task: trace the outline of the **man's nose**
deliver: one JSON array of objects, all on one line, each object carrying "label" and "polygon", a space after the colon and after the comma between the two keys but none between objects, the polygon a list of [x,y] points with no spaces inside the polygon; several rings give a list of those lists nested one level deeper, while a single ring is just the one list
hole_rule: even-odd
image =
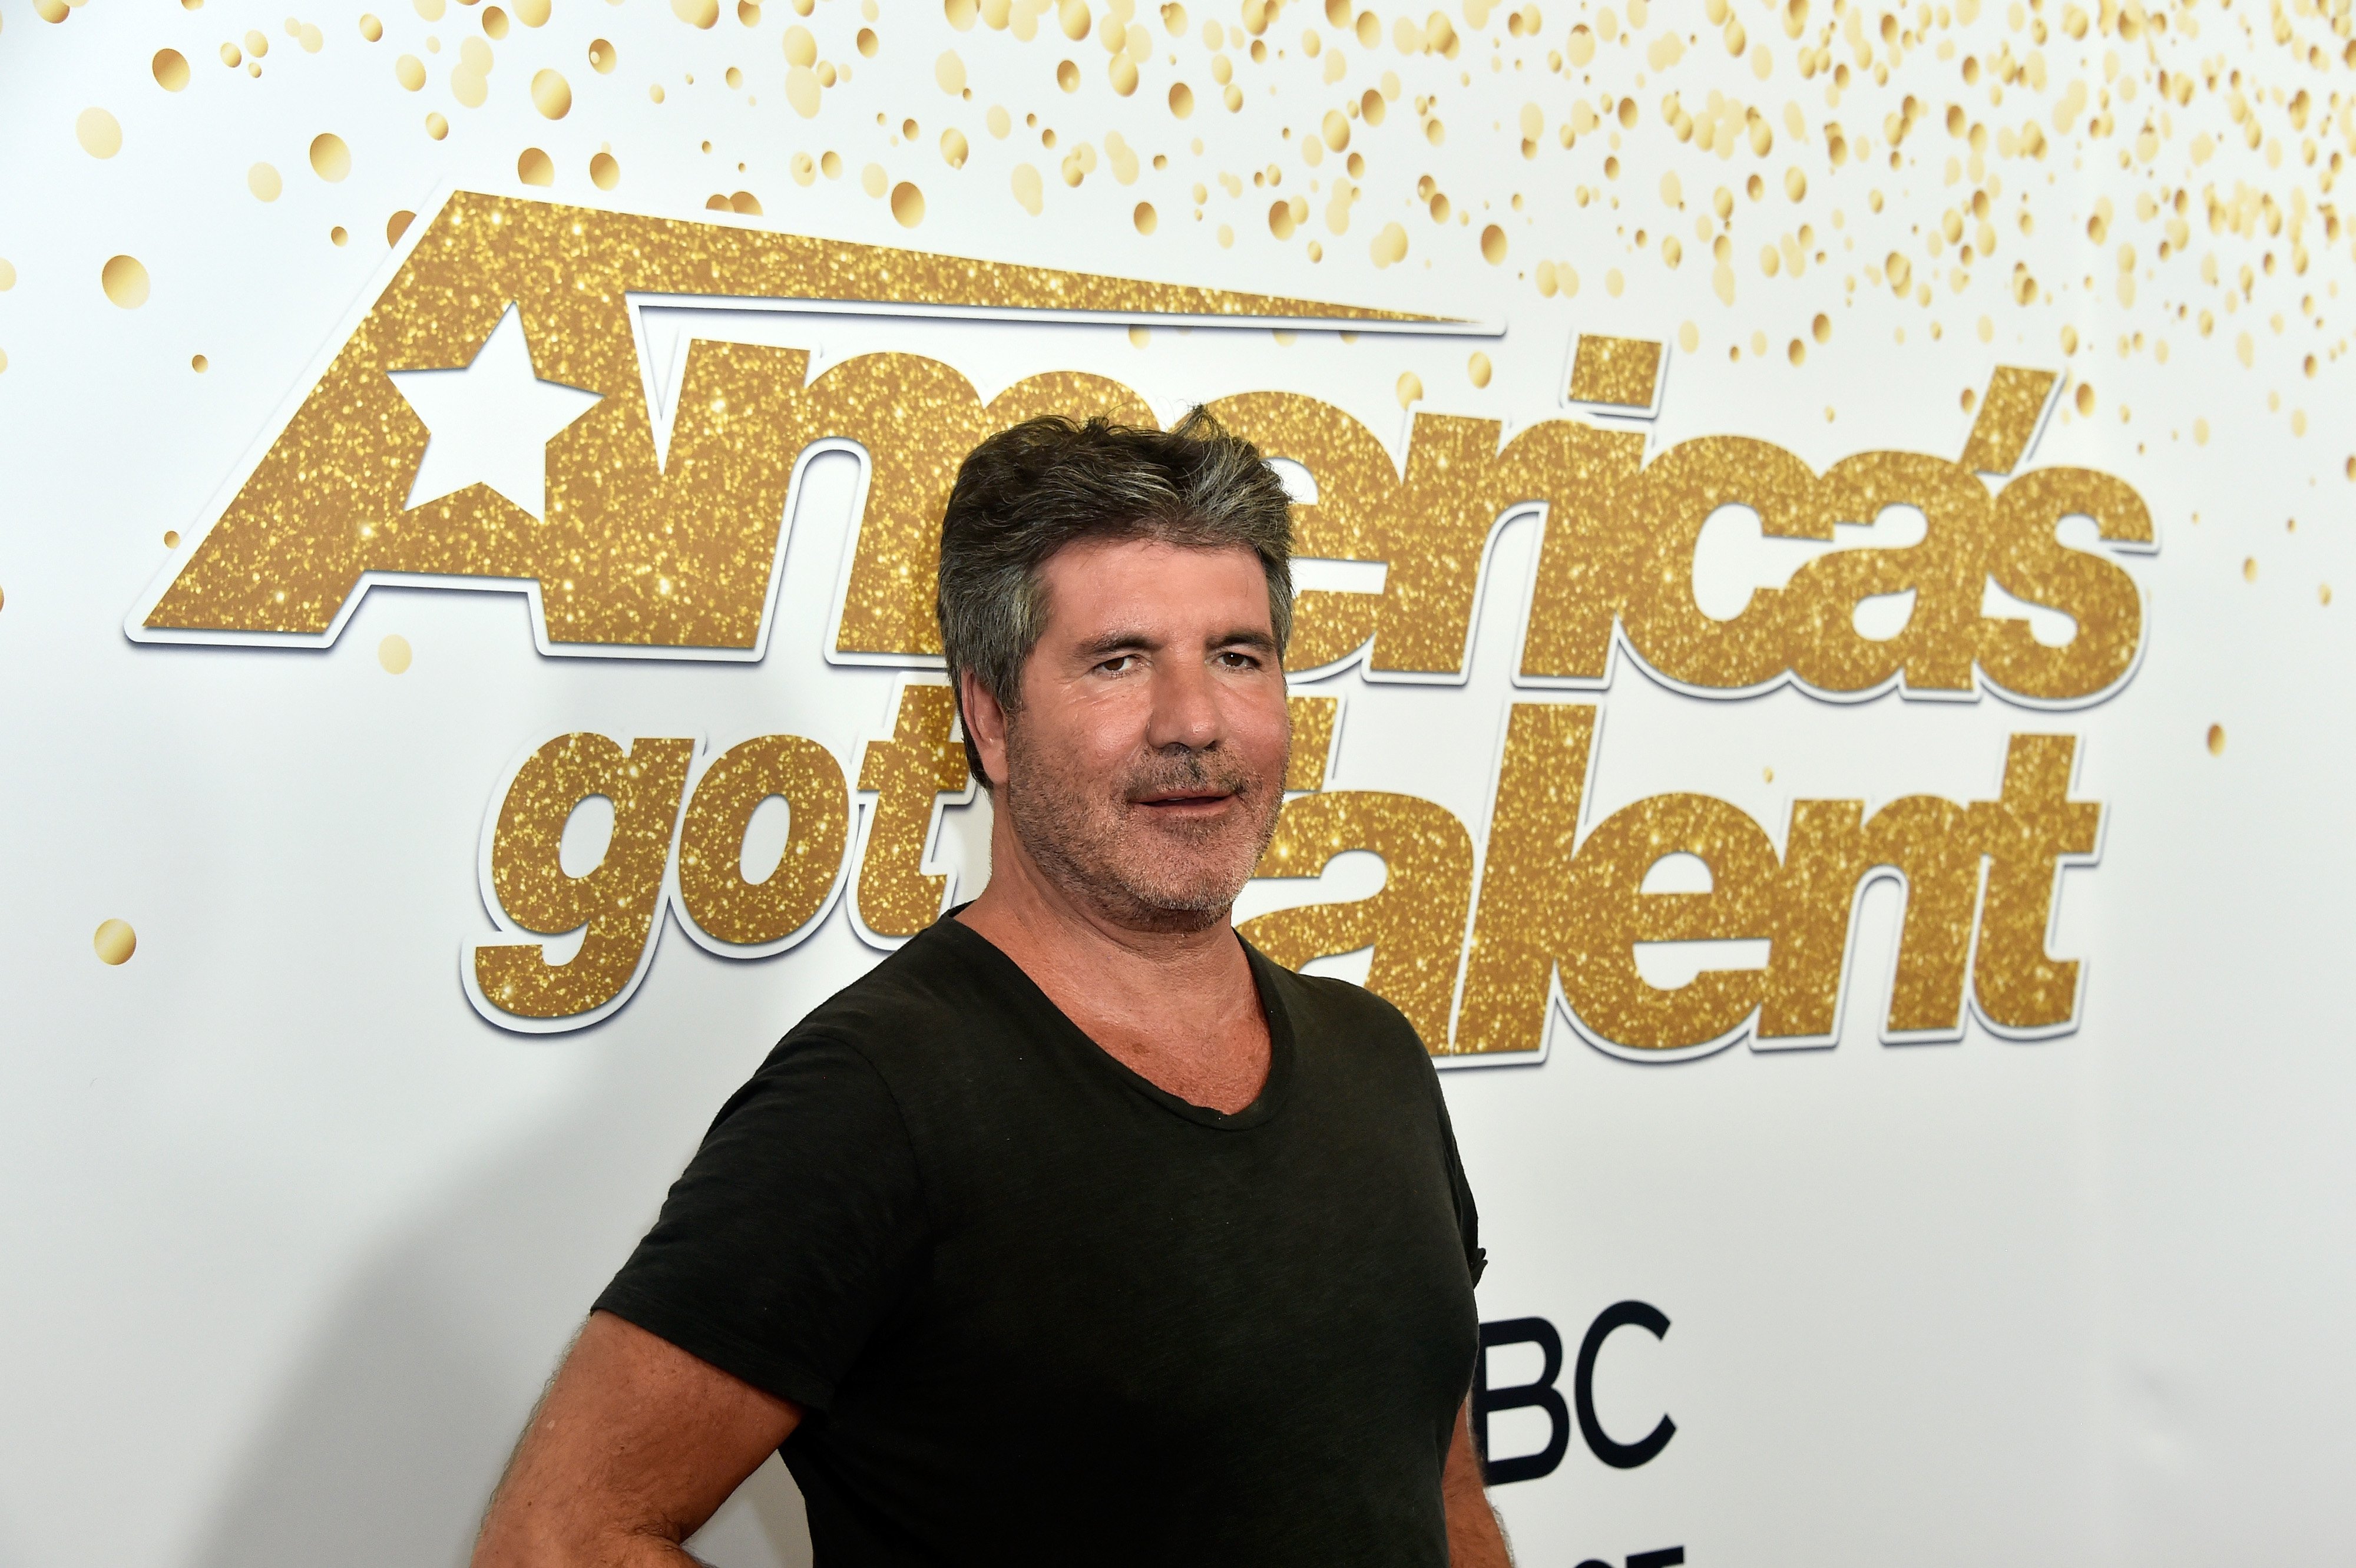
[{"label": "man's nose", "polygon": [[1155,750],[1176,746],[1199,750],[1213,746],[1224,736],[1224,724],[1210,673],[1200,662],[1183,660],[1157,665],[1152,677],[1152,701],[1147,741]]}]

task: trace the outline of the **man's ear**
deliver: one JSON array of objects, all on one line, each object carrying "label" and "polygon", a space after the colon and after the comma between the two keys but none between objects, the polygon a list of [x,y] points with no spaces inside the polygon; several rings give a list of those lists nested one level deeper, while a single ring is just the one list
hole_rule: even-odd
[{"label": "man's ear", "polygon": [[958,703],[968,746],[981,764],[982,781],[987,788],[1005,780],[1007,714],[994,694],[969,671],[961,671],[957,677]]}]

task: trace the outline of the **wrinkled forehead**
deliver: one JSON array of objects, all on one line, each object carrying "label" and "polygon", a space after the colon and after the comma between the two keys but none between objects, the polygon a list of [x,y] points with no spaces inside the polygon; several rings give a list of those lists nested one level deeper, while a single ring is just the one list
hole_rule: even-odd
[{"label": "wrinkled forehead", "polygon": [[1273,635],[1265,565],[1253,549],[1239,543],[1197,544],[1148,536],[1105,535],[1077,540],[1050,555],[1039,569],[1041,639],[1088,639],[1118,628],[1163,638],[1225,638],[1244,631]]}]

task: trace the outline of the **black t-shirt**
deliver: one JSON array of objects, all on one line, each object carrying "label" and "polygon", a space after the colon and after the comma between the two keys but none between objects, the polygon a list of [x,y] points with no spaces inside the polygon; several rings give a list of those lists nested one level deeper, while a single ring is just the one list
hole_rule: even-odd
[{"label": "black t-shirt", "polygon": [[950,1563],[1445,1564],[1441,1468],[1476,1356],[1477,1222],[1432,1065],[1401,1014],[1358,986],[1290,973],[1246,946],[1273,1041],[1269,1076],[1257,1101],[1230,1116],[1158,1089],[1089,1040],[994,944],[947,917],[806,1018],[722,1111],[648,1237],[596,1304],[807,1412],[782,1452],[803,1493],[821,1568]]}]

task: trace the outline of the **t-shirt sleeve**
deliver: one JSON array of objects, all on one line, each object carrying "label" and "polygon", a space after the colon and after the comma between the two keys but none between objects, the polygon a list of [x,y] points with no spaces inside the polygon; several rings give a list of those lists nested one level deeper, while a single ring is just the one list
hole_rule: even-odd
[{"label": "t-shirt sleeve", "polygon": [[919,1178],[906,1129],[887,1085],[862,1052],[827,1037],[789,1036],[720,1112],[690,1165],[669,1191],[655,1226],[594,1304],[755,1386],[811,1411],[827,1410],[839,1382],[878,1326],[907,1292],[926,1251],[927,1228]]},{"label": "t-shirt sleeve", "polygon": [[1462,1165],[1436,1069],[1432,1074],[1432,1096],[1440,1125],[1449,1181],[1470,1278],[1477,1286],[1485,1270],[1486,1254],[1479,1240],[1479,1219],[1473,1197]]}]

